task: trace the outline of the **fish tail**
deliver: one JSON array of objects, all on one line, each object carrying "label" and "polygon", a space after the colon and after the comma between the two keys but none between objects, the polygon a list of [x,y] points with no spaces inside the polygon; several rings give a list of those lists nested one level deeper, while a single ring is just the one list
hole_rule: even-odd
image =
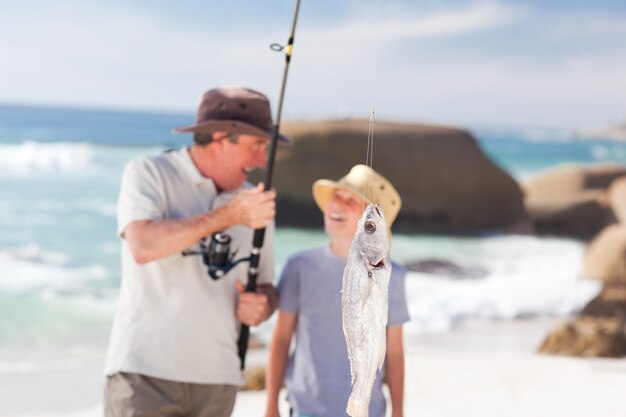
[{"label": "fish tail", "polygon": [[356,376],[352,391],[347,404],[346,412],[352,417],[368,417],[371,393],[375,377],[376,370],[374,368],[373,373],[369,371],[365,378],[359,378],[359,375],[354,375]]},{"label": "fish tail", "polygon": [[365,401],[361,399],[357,399],[354,391],[349,398],[346,410],[347,414],[353,417],[368,417],[369,405],[369,401]]}]

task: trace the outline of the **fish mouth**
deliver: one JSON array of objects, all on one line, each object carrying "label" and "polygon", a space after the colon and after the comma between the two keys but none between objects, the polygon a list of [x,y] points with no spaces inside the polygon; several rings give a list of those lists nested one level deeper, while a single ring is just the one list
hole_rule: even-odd
[{"label": "fish mouth", "polygon": [[384,213],[383,215],[383,210],[382,206],[378,203],[376,204],[372,204],[373,213],[374,211],[375,213],[377,218],[384,222],[385,220]]},{"label": "fish mouth", "polygon": [[372,268],[377,270],[382,269],[386,266],[385,265],[384,258],[376,262],[370,262],[370,266],[372,266]]}]

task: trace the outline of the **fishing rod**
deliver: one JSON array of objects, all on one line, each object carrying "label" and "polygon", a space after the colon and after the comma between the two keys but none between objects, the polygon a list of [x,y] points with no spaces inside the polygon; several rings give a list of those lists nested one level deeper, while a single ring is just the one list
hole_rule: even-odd
[{"label": "fishing rod", "polygon": [[[300,4],[300,0],[296,0],[290,35],[286,47],[279,44],[273,44],[269,47],[276,52],[284,52],[285,58],[285,64],[283,72],[278,104],[276,120],[274,125],[269,149],[267,167],[264,182],[263,182],[265,191],[271,189],[272,179],[281,119],[284,95],[292,52],[299,8]],[[246,287],[246,292],[255,292],[257,286],[256,282],[258,274],[258,267],[266,229],[255,229],[253,239],[251,254],[249,259],[248,280]],[[244,369],[249,336],[249,326],[242,324],[238,342],[238,351],[241,362],[241,369]]]}]

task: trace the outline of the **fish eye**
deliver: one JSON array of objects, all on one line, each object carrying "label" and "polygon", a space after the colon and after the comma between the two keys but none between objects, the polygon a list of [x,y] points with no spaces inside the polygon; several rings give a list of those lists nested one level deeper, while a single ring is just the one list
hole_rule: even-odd
[{"label": "fish eye", "polygon": [[374,233],[376,230],[376,225],[373,220],[370,219],[365,222],[364,227],[365,231],[369,234]]}]

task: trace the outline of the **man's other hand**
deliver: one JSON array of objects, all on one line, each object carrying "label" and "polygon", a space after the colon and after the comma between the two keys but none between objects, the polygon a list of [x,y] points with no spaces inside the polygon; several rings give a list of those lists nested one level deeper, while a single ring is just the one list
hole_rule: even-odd
[{"label": "man's other hand", "polygon": [[258,292],[245,292],[245,286],[240,281],[236,281],[235,284],[239,294],[236,310],[236,316],[239,321],[249,326],[255,326],[261,323],[269,317],[273,311],[268,297],[266,294]]}]

